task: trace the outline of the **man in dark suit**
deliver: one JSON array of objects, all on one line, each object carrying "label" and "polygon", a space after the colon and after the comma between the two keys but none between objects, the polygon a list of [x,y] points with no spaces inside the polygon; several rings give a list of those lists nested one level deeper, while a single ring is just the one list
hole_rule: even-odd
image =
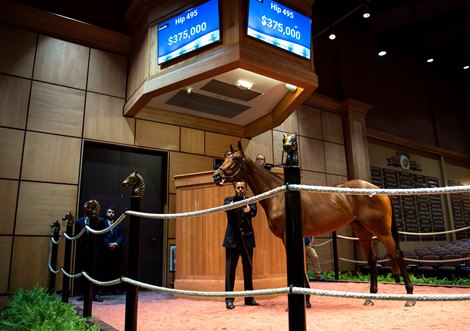
[{"label": "man in dark suit", "polygon": [[[226,249],[226,266],[225,291],[233,291],[235,281],[236,269],[240,255],[242,260],[244,283],[244,290],[253,290],[252,271],[253,248],[255,247],[255,239],[252,224],[252,219],[257,213],[256,202],[245,206],[227,211],[227,225],[223,245]],[[245,180],[235,182],[235,196],[226,197],[224,201],[224,205],[230,204],[245,199],[247,186]],[[253,297],[245,297],[245,305],[257,306],[258,304]],[[232,309],[235,307],[233,303],[234,298],[226,298],[226,309]]]},{"label": "man in dark suit", "polygon": [[[90,234],[86,231],[81,237],[77,239],[76,258],[76,267],[77,272],[81,272],[82,270],[86,270],[88,255],[88,242]],[[76,220],[75,226],[75,236],[87,225],[90,226],[91,221],[90,217],[96,217],[96,221],[94,230],[102,230],[106,228],[105,220],[101,217],[86,215]],[[91,276],[96,279],[97,271],[101,260],[103,248],[103,235],[96,236],[95,256],[93,257],[95,260],[95,271]],[[103,300],[101,296],[101,287],[97,286],[93,286],[93,301],[102,302]],[[81,294],[78,300],[81,301],[84,299],[83,293],[84,285],[87,280],[83,275],[79,280],[79,286]]]},{"label": "man in dark suit", "polygon": [[[107,281],[116,279],[120,277],[120,269],[123,252],[122,245],[125,239],[123,227],[123,223],[121,222],[105,234],[104,243],[103,262],[101,266],[103,273],[103,279]],[[105,214],[106,227],[109,227],[114,223],[116,212],[114,207],[108,207]],[[117,289],[112,293],[117,294],[121,294],[120,290]]]}]

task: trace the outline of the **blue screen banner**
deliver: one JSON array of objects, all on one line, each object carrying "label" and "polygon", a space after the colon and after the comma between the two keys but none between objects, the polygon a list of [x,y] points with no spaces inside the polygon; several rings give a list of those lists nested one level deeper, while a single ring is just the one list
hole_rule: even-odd
[{"label": "blue screen banner", "polygon": [[218,0],[211,0],[196,7],[194,7],[162,23],[157,25],[158,53],[158,64],[161,64],[185,54],[218,41],[220,40],[220,29]]},{"label": "blue screen banner", "polygon": [[273,45],[310,60],[311,54],[311,20],[310,18],[272,0],[249,0],[248,23],[247,35]]}]

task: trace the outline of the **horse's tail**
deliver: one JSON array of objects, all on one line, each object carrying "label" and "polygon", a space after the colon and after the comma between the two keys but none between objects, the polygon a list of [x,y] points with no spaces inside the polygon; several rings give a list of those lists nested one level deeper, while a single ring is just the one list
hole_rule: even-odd
[{"label": "horse's tail", "polygon": [[[391,204],[391,209],[392,213],[391,217],[392,217],[391,229],[392,235],[394,239],[396,245],[396,249],[399,251],[401,251],[400,247],[399,246],[400,239],[399,236],[398,227],[394,213],[394,209],[392,205]],[[389,197],[390,205],[391,203],[390,199]]]}]

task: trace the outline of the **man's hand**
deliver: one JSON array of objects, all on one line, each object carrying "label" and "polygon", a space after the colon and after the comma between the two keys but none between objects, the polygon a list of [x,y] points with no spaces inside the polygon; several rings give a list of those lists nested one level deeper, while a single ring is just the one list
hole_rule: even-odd
[{"label": "man's hand", "polygon": [[109,249],[113,251],[113,250],[117,249],[118,245],[117,243],[109,243],[108,246]]},{"label": "man's hand", "polygon": [[243,209],[243,210],[245,213],[249,213],[251,209],[250,209],[249,205],[246,205]]}]

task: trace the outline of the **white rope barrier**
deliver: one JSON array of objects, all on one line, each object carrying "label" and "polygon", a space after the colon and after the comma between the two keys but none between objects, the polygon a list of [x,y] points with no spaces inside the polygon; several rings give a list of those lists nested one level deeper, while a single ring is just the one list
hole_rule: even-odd
[{"label": "white rope barrier", "polygon": [[255,290],[247,291],[231,291],[227,292],[223,291],[198,291],[174,289],[148,284],[125,277],[106,282],[96,280],[89,276],[85,271],[81,273],[91,282],[96,285],[105,286],[109,286],[121,283],[127,283],[145,289],[178,295],[212,297],[241,297],[264,296],[269,296],[287,294],[312,295],[348,298],[386,300],[403,301],[457,301],[470,300],[470,294],[449,294],[445,295],[437,294],[387,294],[367,293],[312,289],[300,287],[284,287],[272,289]]},{"label": "white rope barrier", "polygon": [[[127,215],[153,219],[172,219],[196,216],[233,209],[262,200],[288,190],[307,191],[314,191],[324,193],[337,193],[373,196],[377,194],[398,195],[441,194],[457,193],[470,191],[470,185],[464,186],[406,189],[363,189],[334,187],[312,186],[296,184],[288,184],[236,203],[194,212],[171,214],[160,214],[126,211],[108,228],[101,230],[95,230],[86,225],[78,235],[71,237],[64,232],[63,237],[70,240],[77,240],[86,231],[96,234],[103,234],[111,230],[124,220]],[[111,286],[124,282],[147,289],[182,295],[220,297],[253,296],[288,294],[296,294],[341,297],[351,297],[365,299],[394,300],[435,301],[470,300],[470,295],[421,295],[371,294],[348,292],[318,290],[294,287],[247,291],[217,292],[189,291],[185,290],[171,289],[140,282],[126,277],[108,281],[100,281],[93,278],[84,271],[77,274],[69,274],[62,268],[54,271],[50,263],[52,249],[50,249],[48,266],[50,271],[54,273],[62,272],[66,276],[70,278],[76,278],[83,276],[92,283],[101,286]],[[408,235],[434,235],[455,232],[470,229],[470,226],[458,230],[421,234],[423,233],[399,232]],[[470,256],[462,259],[448,260],[433,260],[429,261],[409,259],[409,261],[424,262],[440,262],[445,261],[449,262],[470,260]],[[365,261],[356,261],[343,258],[338,258],[344,261],[358,263],[368,263]],[[338,235],[341,239],[357,240],[359,239]],[[51,238],[51,244],[57,244],[61,241],[62,237],[57,241]],[[320,246],[329,243],[332,238],[322,243],[313,246]],[[380,260],[379,263],[389,260]]]},{"label": "white rope barrier", "polygon": [[323,193],[341,193],[351,195],[367,195],[372,196],[377,194],[390,195],[422,195],[445,194],[468,192],[470,191],[470,185],[457,186],[443,187],[421,188],[397,189],[374,189],[358,188],[338,187],[320,186],[316,186],[297,184],[288,184],[286,190],[303,191],[313,191]]}]

